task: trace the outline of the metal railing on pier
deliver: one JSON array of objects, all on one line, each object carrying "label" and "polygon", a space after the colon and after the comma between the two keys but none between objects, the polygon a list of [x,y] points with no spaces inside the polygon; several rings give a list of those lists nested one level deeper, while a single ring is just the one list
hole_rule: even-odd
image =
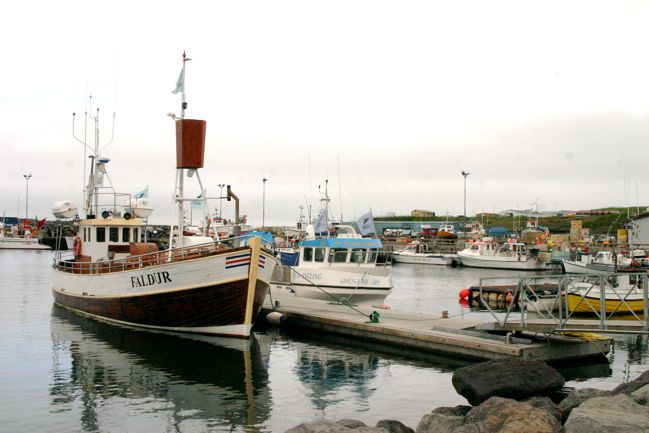
[{"label": "metal railing on pier", "polygon": [[[649,301],[648,297],[649,273],[621,273],[606,275],[559,275],[519,277],[514,285],[509,277],[489,277],[479,279],[479,302],[494,318],[499,328],[506,329],[513,326],[522,329],[531,328],[530,323],[537,325],[542,322],[554,332],[583,331],[649,333]],[[513,289],[511,299],[518,302],[510,302],[505,311],[493,309],[489,304],[488,290],[507,279]]]}]

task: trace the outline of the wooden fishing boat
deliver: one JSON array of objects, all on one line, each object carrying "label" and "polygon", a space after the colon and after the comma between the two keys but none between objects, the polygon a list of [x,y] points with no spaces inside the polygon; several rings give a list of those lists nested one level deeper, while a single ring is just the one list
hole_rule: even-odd
[{"label": "wooden fishing boat", "polygon": [[[192,200],[184,197],[184,177],[195,177],[200,184],[203,198],[207,200],[198,171],[204,165],[205,121],[184,119],[184,102],[181,116],[176,121],[177,170],[174,201],[179,221],[171,229],[170,250],[158,251],[157,245],[144,241],[145,221],[153,209],[147,198],[135,200],[128,194],[107,192],[103,183],[109,159],[102,156],[96,132],[93,163],[85,199],[85,218],[79,220],[72,259],[58,253],[53,267],[53,292],[55,303],[82,314],[109,321],[148,328],[248,338],[254,321],[261,309],[275,264],[275,256],[263,249],[259,238],[251,238],[246,246],[237,245],[238,239],[229,239],[233,247],[207,236],[186,236],[184,228],[184,203]],[[72,218],[77,210],[66,201],[67,205],[55,206],[54,213],[59,218]],[[94,118],[97,128],[98,116]]]}]

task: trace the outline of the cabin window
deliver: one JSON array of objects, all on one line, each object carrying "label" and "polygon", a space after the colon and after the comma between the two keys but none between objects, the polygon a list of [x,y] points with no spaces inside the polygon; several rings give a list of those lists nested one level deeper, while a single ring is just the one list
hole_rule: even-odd
[{"label": "cabin window", "polygon": [[373,249],[369,249],[368,254],[368,263],[375,263],[377,258],[378,252],[377,254],[377,249],[371,248]]},{"label": "cabin window", "polygon": [[343,248],[333,248],[330,250],[329,261],[329,262],[334,263],[343,263],[347,261],[347,254],[348,250]]},{"label": "cabin window", "polygon": [[361,263],[365,262],[366,250],[364,249],[352,249],[350,257],[350,262],[353,263]]},{"label": "cabin window", "polygon": [[123,228],[122,231],[122,242],[130,242],[130,228]]},{"label": "cabin window", "polygon": [[307,247],[309,248],[304,248],[303,256],[303,260],[306,261],[310,262],[313,261],[313,248]]},{"label": "cabin window", "polygon": [[139,237],[138,230],[137,228],[133,228],[133,237],[132,235],[133,242],[139,242]]},{"label": "cabin window", "polygon": [[324,262],[325,258],[325,254],[326,250],[325,248],[315,248],[315,261],[318,262]]},{"label": "cabin window", "polygon": [[118,242],[119,229],[116,227],[112,227],[110,228],[109,229],[109,241],[112,242]]},{"label": "cabin window", "polygon": [[97,227],[96,232],[96,241],[99,242],[105,242],[105,227]]},{"label": "cabin window", "polygon": [[478,245],[473,245],[471,248],[471,250],[477,251],[478,249]]}]

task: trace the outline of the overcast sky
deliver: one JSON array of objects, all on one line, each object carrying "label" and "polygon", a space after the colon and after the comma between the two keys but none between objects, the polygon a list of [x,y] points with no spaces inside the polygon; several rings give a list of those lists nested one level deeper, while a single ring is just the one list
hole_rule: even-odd
[{"label": "overcast sky", "polygon": [[[101,143],[110,140],[113,110],[116,114],[114,140],[103,153],[110,158],[109,173],[117,191],[135,193],[148,186],[156,208],[151,221],[168,224],[175,173],[175,126],[166,113],[179,111],[179,97],[171,93],[181,68],[183,49],[193,60],[187,64],[187,117],[207,120],[206,164],[201,174],[210,195],[218,195],[218,183],[229,183],[242,200],[242,210],[254,225],[262,225],[262,177],[269,179],[266,185],[266,224],[291,224],[297,219],[299,205],[318,204],[317,186],[328,179],[334,214],[350,219],[372,209],[375,215],[426,208],[442,215],[463,213],[463,170],[470,172],[467,182],[467,213],[529,207],[533,201],[546,210],[649,204],[649,2],[600,1],[391,1],[250,1],[242,2],[90,1],[60,1],[4,2],[0,30],[3,60],[0,72],[1,211],[25,216],[25,174],[33,173],[29,185],[29,214],[52,218],[51,203],[66,198],[82,205],[83,148],[72,136],[72,111],[82,120],[88,92],[100,109]],[[232,217],[232,206],[225,203],[223,216]]]}]

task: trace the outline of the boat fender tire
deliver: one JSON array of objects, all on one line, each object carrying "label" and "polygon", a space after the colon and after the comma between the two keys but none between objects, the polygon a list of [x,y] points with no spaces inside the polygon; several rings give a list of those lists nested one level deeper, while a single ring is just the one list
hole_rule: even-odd
[{"label": "boat fender tire", "polygon": [[82,240],[81,239],[79,236],[75,236],[74,239],[73,248],[74,256],[76,257],[81,255]]}]

